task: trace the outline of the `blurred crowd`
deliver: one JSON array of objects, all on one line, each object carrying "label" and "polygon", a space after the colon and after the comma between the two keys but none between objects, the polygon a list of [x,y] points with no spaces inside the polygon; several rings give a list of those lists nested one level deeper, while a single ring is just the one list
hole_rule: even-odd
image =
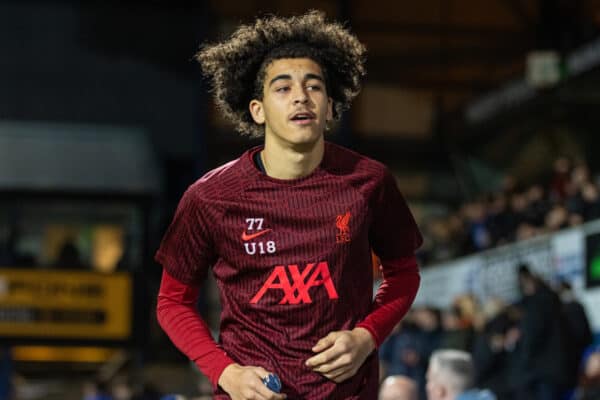
[{"label": "blurred crowd", "polygon": [[574,162],[564,156],[555,160],[551,172],[537,182],[527,185],[520,184],[512,177],[505,178],[500,189],[495,192],[482,195],[478,198],[463,204],[450,214],[432,217],[422,223],[422,230],[425,238],[425,242],[419,256],[425,265],[450,259],[515,241],[527,239],[541,234],[550,233],[568,227],[575,226],[600,217],[600,177],[593,176],[587,163],[583,161]]},{"label": "blurred crowd", "polygon": [[482,305],[469,295],[458,296],[451,306],[442,310],[429,307],[415,307],[399,325],[380,349],[382,377],[405,377],[413,380],[418,390],[418,399],[429,399],[426,388],[430,383],[430,358],[438,349],[451,349],[465,352],[471,356],[473,367],[472,387],[487,389],[498,399],[531,400],[587,400],[600,398],[600,346],[593,347],[593,337],[584,308],[575,298],[568,283],[562,282],[559,287],[553,288],[529,270],[525,264],[518,268],[519,286],[522,296],[521,300],[513,304],[506,304],[498,299],[490,299]]},{"label": "blurred crowd", "polygon": [[151,383],[146,383],[141,385],[132,380],[122,376],[118,376],[110,380],[99,380],[86,382],[82,388],[83,394],[83,400],[207,400],[213,398],[210,394],[212,391],[210,387],[203,384],[198,387],[198,393],[204,393],[192,398],[188,398],[179,394],[164,393]]}]

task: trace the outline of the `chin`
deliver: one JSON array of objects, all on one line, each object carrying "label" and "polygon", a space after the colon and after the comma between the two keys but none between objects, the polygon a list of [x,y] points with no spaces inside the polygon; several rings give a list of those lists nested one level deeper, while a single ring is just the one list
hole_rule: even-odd
[{"label": "chin", "polygon": [[314,144],[319,141],[319,140],[323,135],[322,133],[314,132],[307,133],[309,132],[307,132],[300,135],[294,135],[294,136],[290,138],[290,142],[298,145],[305,144]]},{"label": "chin", "polygon": [[274,139],[282,144],[286,143],[293,146],[311,146],[315,144],[324,137],[324,130],[319,130],[319,126],[307,126],[305,127],[295,127],[284,129],[286,130],[278,134],[275,130],[270,132]]},{"label": "chin", "polygon": [[319,141],[319,136],[305,136],[301,137],[295,136],[293,137],[289,137],[285,139],[290,147],[294,149],[295,151],[305,153],[311,152],[315,147]]}]

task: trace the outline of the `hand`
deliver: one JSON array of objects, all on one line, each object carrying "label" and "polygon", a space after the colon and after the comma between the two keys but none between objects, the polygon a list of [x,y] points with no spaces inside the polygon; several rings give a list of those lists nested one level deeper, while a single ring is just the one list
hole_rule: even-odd
[{"label": "hand", "polygon": [[325,337],[319,340],[312,350],[317,354],[306,361],[306,365],[314,371],[319,373],[336,383],[340,383],[355,375],[360,367],[375,348],[375,343],[370,333],[366,329],[358,327],[352,330],[338,331],[331,332]]},{"label": "hand", "polygon": [[224,369],[218,381],[218,385],[230,396],[232,400],[281,400],[286,398],[286,394],[279,394],[274,392],[267,388],[262,381],[263,378],[269,375],[269,372],[260,367],[250,366],[242,366],[238,364],[231,364]]}]

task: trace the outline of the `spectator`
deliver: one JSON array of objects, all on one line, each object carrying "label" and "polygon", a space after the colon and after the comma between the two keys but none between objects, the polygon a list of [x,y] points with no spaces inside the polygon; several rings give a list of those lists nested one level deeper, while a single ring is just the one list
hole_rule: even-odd
[{"label": "spectator", "polygon": [[548,232],[552,232],[568,227],[569,219],[569,213],[565,206],[559,204],[555,204],[546,216],[545,221],[545,226]]},{"label": "spectator", "polygon": [[514,192],[510,198],[510,207],[508,217],[508,224],[510,231],[508,239],[512,241],[515,237],[515,233],[518,227],[522,224],[527,222],[526,217],[526,212],[528,205],[527,198],[524,194],[519,192]]},{"label": "spectator", "polygon": [[419,388],[424,388],[424,382],[427,359],[422,354],[426,352],[426,346],[425,339],[420,329],[414,321],[414,316],[417,311],[411,311],[382,345],[380,351],[380,358],[382,365],[383,376],[398,375],[402,375],[412,378],[416,383]]},{"label": "spectator", "polygon": [[479,387],[489,388],[499,399],[510,399],[510,392],[508,383],[509,373],[508,354],[505,348],[506,336],[509,331],[514,327],[517,322],[516,313],[514,308],[505,306],[501,309],[502,303],[496,300],[491,303],[490,308],[495,310],[486,319],[485,324],[483,328],[476,337],[473,349],[473,359],[475,367],[475,384]]},{"label": "spectator", "polygon": [[443,349],[435,351],[431,356],[427,373],[427,400],[457,400],[465,399],[491,400],[496,397],[488,390],[480,391],[473,388],[474,370],[473,362],[469,353],[463,351]]},{"label": "spectator", "polygon": [[496,193],[490,201],[488,225],[493,244],[496,245],[500,245],[506,243],[511,240],[511,237],[513,228],[512,216],[508,208],[508,203],[506,193]]},{"label": "spectator", "polygon": [[456,247],[455,255],[461,255],[466,253],[467,247],[467,243],[468,239],[467,235],[464,221],[460,217],[460,213],[453,213],[449,215],[447,221],[450,232],[450,236],[452,239],[452,241]]},{"label": "spectator", "polygon": [[565,199],[567,195],[567,187],[570,181],[570,176],[571,164],[570,160],[566,157],[560,157],[554,161],[553,168],[553,175],[551,179],[550,186],[550,193],[552,200],[556,201],[560,201]]},{"label": "spectator", "polygon": [[593,342],[593,336],[588,319],[586,315],[584,307],[576,299],[574,295],[570,284],[563,280],[560,285],[559,292],[562,303],[562,313],[565,319],[565,330],[566,338],[565,342],[566,346],[567,366],[566,370],[570,373],[570,380],[568,383],[570,387],[574,387],[578,377],[580,361],[584,351]]},{"label": "spectator", "polygon": [[546,199],[544,188],[541,184],[533,184],[527,191],[525,195],[527,201],[527,205],[524,211],[525,219],[527,223],[535,227],[543,227],[545,216],[550,209],[550,206]]},{"label": "spectator", "polygon": [[585,221],[589,221],[591,220],[600,218],[600,197],[598,188],[595,184],[591,183],[586,183],[582,188],[581,194],[583,206],[582,207],[582,214]]},{"label": "spectator", "polygon": [[516,400],[558,400],[562,389],[568,382],[566,367],[565,350],[563,340],[563,322],[560,311],[561,307],[559,297],[539,278],[531,273],[527,265],[523,264],[518,267],[518,279],[519,287],[523,296],[520,306],[523,314],[517,328],[512,329],[507,332],[505,342],[506,347],[513,350],[510,355],[511,370],[510,370],[512,389]]},{"label": "spectator", "polygon": [[415,321],[418,327],[419,337],[418,341],[419,345],[418,351],[419,359],[418,367],[421,374],[418,378],[420,384],[420,397],[425,397],[425,376],[429,359],[432,353],[440,347],[440,342],[442,338],[443,332],[441,321],[441,313],[439,309],[431,307],[423,307],[415,310]]},{"label": "spectator", "polygon": [[590,171],[586,162],[580,162],[572,169],[571,174],[570,184],[573,185],[576,191],[581,191],[584,185],[590,182]]},{"label": "spectator", "polygon": [[464,209],[464,213],[467,219],[467,230],[471,248],[475,251],[480,251],[489,248],[492,244],[492,239],[488,227],[486,211],[484,203],[480,201],[476,201],[466,205]]},{"label": "spectator", "polygon": [[449,222],[444,218],[439,217],[428,221],[425,227],[428,239],[427,248],[427,262],[434,262],[444,260],[455,257],[459,254],[451,229]]},{"label": "spectator", "polygon": [[442,319],[443,331],[440,345],[444,348],[467,351],[471,350],[473,338],[473,329],[465,321],[457,305],[454,305],[442,312]]},{"label": "spectator", "polygon": [[418,400],[418,390],[416,382],[412,379],[401,375],[394,375],[386,378],[381,385],[378,400]]},{"label": "spectator", "polygon": [[526,222],[520,224],[517,228],[515,235],[515,240],[518,241],[526,240],[534,237],[539,234],[540,230],[531,224]]}]

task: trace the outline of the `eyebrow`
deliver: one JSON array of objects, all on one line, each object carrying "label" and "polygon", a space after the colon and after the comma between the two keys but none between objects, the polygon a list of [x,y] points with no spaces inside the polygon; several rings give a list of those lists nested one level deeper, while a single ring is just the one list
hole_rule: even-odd
[{"label": "eyebrow", "polygon": [[[269,82],[269,86],[270,86],[275,82],[278,80],[291,80],[292,76],[288,74],[281,74],[276,76]],[[317,74],[309,73],[308,73],[304,76],[304,80],[315,79],[324,82],[324,81],[323,77]]]}]

